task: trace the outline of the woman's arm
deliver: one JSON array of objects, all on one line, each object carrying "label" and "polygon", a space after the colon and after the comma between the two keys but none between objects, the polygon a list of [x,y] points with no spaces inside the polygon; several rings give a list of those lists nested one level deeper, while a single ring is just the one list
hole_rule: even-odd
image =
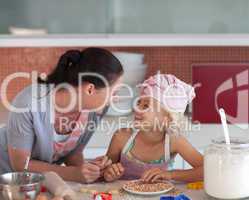
[{"label": "woman's arm", "polygon": [[[65,163],[66,165],[71,166],[81,166],[84,162],[84,157],[83,152],[85,145],[81,144],[83,145],[81,145],[76,149],[78,150],[76,150],[66,158]],[[98,114],[100,118],[101,121],[103,117],[107,112],[109,107],[110,106],[106,106],[102,111],[98,111],[101,112]],[[94,159],[97,160],[101,162],[104,161],[105,157],[103,156],[103,157],[99,158],[101,157]],[[103,164],[107,164],[108,160]],[[82,121],[82,125],[83,124],[86,122]]]},{"label": "woman's arm", "polygon": [[[36,160],[30,160],[28,171],[41,173],[51,171],[55,172],[65,180],[68,181],[72,181],[86,183],[95,181],[99,176],[100,174],[100,170],[98,166],[88,163],[83,164],[85,165],[79,166],[64,166],[52,164]],[[26,160],[29,155],[30,157],[30,152],[23,150],[18,150],[13,148],[9,146],[8,149],[11,165],[14,171],[23,171],[25,163]]]},{"label": "woman's arm", "polygon": [[[31,155],[36,138],[35,139],[36,135],[34,131],[33,117],[31,112],[22,112],[24,113],[11,112],[9,117],[7,129],[8,152],[11,168],[15,171],[23,171],[27,157]],[[87,163],[82,166],[72,166],[66,167],[58,165],[51,164],[46,162],[35,160],[31,160],[29,164],[29,169],[27,170],[34,172],[38,172],[53,171],[57,173],[63,178],[70,181],[87,182],[91,182],[97,177],[98,179],[100,172],[99,168],[95,165],[89,164]],[[46,146],[43,147],[46,148]]]},{"label": "woman's arm", "polygon": [[66,166],[71,167],[78,167],[82,166],[86,163],[90,163],[99,167],[100,171],[100,176],[99,178],[101,179],[103,175],[104,170],[110,165],[112,164],[112,161],[106,156],[100,156],[92,160],[85,161],[83,155],[84,145],[81,145],[70,155],[65,159],[65,162]]},{"label": "woman's arm", "polygon": [[76,150],[66,158],[65,163],[68,166],[80,166],[84,164],[84,157],[83,155],[84,145],[82,145],[78,147],[77,150]]}]

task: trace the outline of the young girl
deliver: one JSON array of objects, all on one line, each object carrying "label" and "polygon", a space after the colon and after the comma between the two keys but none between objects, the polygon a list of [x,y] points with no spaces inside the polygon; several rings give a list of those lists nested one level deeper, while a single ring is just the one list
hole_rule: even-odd
[{"label": "young girl", "polygon": [[[113,162],[104,172],[104,179],[109,182],[122,178],[127,180],[134,179],[141,179],[147,182],[151,182],[159,180],[171,180],[187,182],[198,181],[203,180],[203,157],[181,134],[179,127],[179,121],[182,116],[187,106],[195,96],[194,89],[189,85],[181,81],[172,75],[166,75],[158,74],[146,80],[143,84],[139,86],[140,90],[140,95],[134,110],[134,128],[127,128],[118,130],[114,135],[108,150],[107,155]],[[167,170],[177,153],[192,166],[192,169],[186,170]]]}]

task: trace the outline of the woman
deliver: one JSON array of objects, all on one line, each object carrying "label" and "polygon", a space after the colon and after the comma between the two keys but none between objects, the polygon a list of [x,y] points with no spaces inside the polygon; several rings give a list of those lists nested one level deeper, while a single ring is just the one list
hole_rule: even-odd
[{"label": "woman", "polygon": [[27,87],[19,93],[11,104],[17,108],[23,108],[28,109],[24,112],[10,112],[8,123],[6,127],[0,130],[0,174],[12,171],[23,171],[26,160],[30,157],[28,170],[34,172],[54,171],[67,181],[73,181],[85,183],[93,182],[101,177],[102,171],[112,162],[106,157],[100,157],[89,163],[83,160],[82,152],[93,134],[95,129],[96,125],[105,113],[108,105],[117,87],[121,82],[123,71],[122,66],[118,59],[105,49],[95,48],[88,48],[82,51],[71,50],[62,55],[54,71],[44,79],[38,78],[38,83]]}]

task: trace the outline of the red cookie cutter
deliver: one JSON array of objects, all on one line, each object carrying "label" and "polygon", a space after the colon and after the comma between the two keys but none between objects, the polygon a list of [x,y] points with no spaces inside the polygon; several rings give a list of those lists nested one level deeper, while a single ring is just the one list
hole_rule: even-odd
[{"label": "red cookie cutter", "polygon": [[112,194],[108,193],[104,193],[103,192],[99,193],[95,193],[94,196],[94,200],[112,200]]}]

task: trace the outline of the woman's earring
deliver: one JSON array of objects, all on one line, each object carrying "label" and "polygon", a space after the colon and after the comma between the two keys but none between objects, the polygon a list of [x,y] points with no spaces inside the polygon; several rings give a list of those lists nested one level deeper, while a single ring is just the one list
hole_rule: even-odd
[{"label": "woman's earring", "polygon": [[68,67],[71,67],[73,64],[71,61],[68,63]]}]

